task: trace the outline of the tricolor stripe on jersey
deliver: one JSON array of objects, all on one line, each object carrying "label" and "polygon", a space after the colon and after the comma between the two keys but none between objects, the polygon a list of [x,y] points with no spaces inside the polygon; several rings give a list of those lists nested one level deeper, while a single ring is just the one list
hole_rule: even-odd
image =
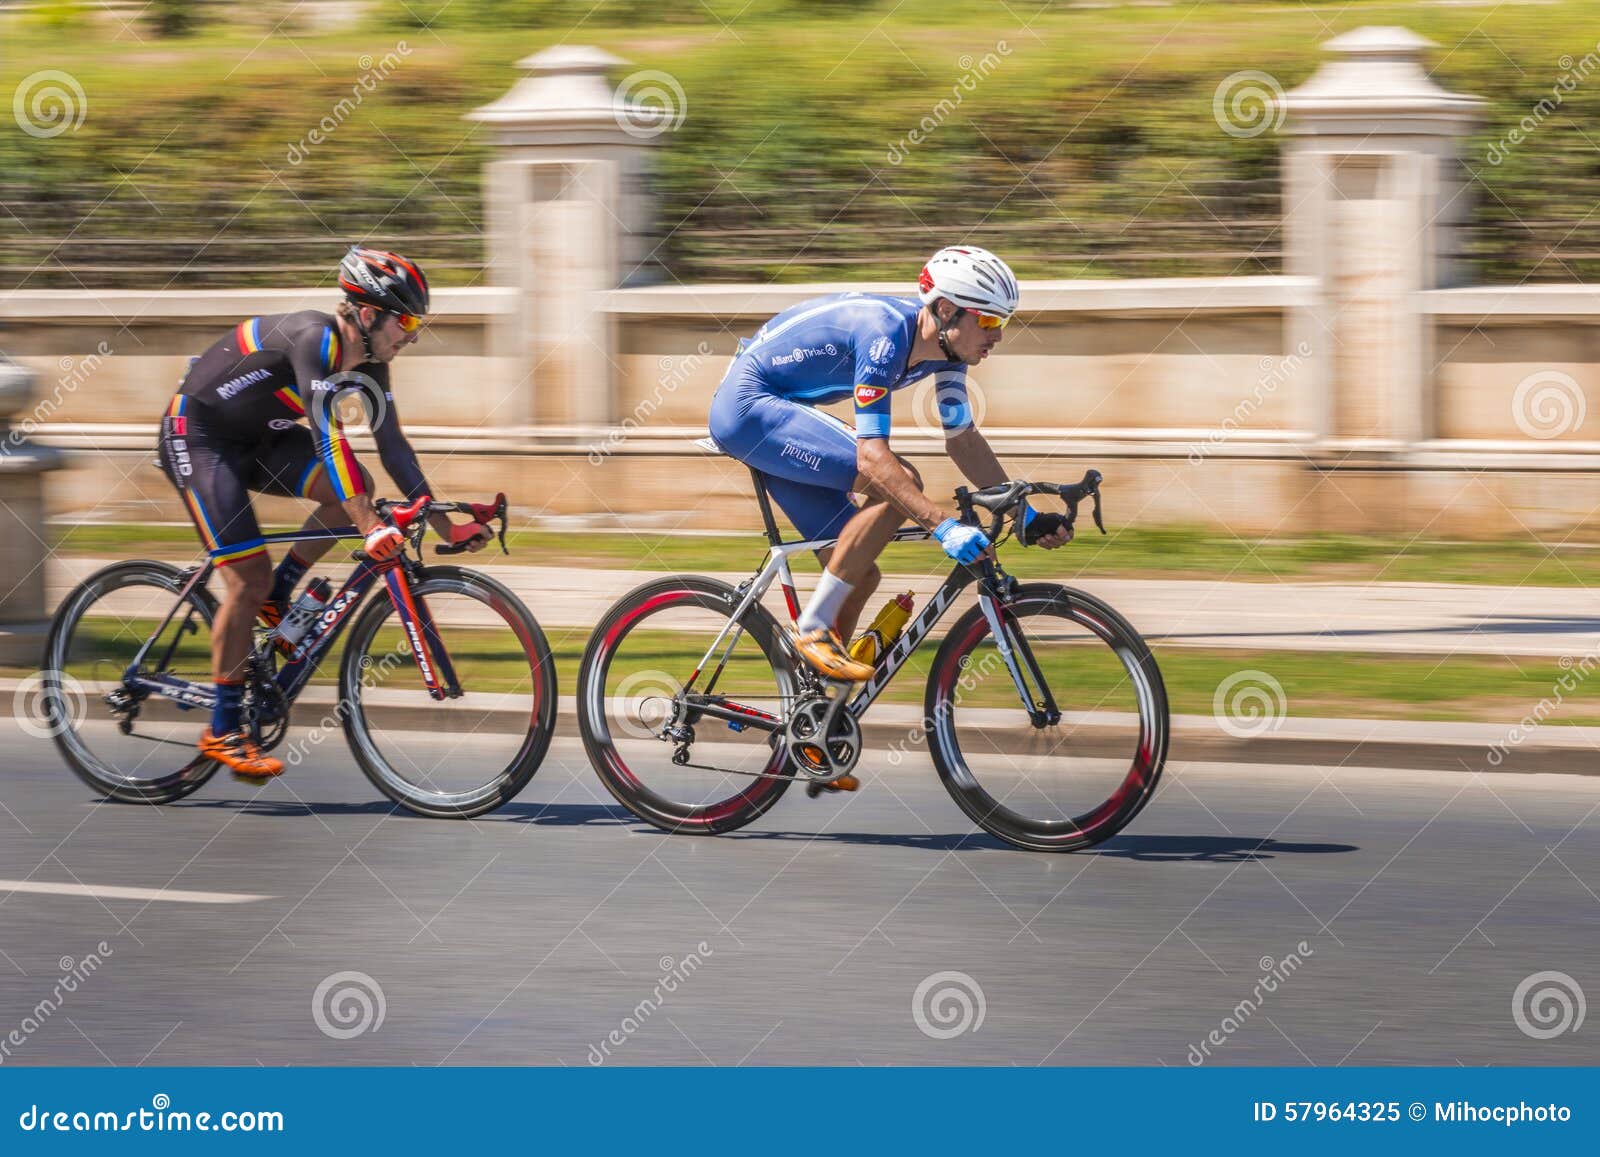
[{"label": "tricolor stripe on jersey", "polygon": [[238,325],[236,333],[237,342],[241,355],[247,356],[259,352],[261,348],[260,337],[260,318],[253,318]]}]

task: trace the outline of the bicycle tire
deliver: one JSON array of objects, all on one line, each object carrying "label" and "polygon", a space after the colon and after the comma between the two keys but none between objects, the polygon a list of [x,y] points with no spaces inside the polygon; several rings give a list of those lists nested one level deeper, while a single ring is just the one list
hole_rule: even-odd
[{"label": "bicycle tire", "polygon": [[[531,611],[508,587],[479,572],[457,567],[426,567],[411,584],[412,595],[420,601],[432,594],[447,592],[478,598],[500,614],[516,635],[530,663],[534,702],[527,733],[509,763],[484,784],[463,792],[430,792],[419,789],[391,766],[379,750],[363,705],[363,672],[372,667],[368,649],[393,608],[392,600],[382,594],[367,605],[351,629],[341,664],[339,682],[341,702],[352,706],[340,714],[347,743],[362,772],[385,795],[414,813],[432,818],[465,819],[488,813],[510,801],[527,785],[544,760],[555,730],[558,696],[555,662],[546,639]],[[448,649],[449,631],[440,628]]]},{"label": "bicycle tire", "polygon": [[1108,604],[1085,593],[1053,583],[1023,584],[1005,604],[1005,613],[1022,618],[1048,613],[1069,619],[1097,636],[1114,650],[1128,674],[1139,703],[1139,735],[1120,786],[1099,806],[1065,820],[1034,821],[1012,810],[985,790],[962,754],[951,696],[969,655],[992,632],[980,606],[972,607],[950,630],[936,656],[929,673],[924,710],[930,753],[940,778],[952,798],[975,823],[995,837],[1024,850],[1059,852],[1079,850],[1101,843],[1126,827],[1155,794],[1166,756],[1170,726],[1167,697],[1158,666],[1145,641],[1131,625]]},{"label": "bicycle tire", "polygon": [[[132,560],[107,566],[84,580],[64,599],[54,614],[46,640],[41,669],[44,709],[54,743],[78,778],[104,797],[119,802],[161,805],[187,796],[209,780],[220,765],[190,749],[188,761],[179,769],[144,778],[121,772],[94,753],[74,719],[76,711],[68,681],[68,668],[75,665],[71,651],[78,627],[98,600],[133,586],[152,586],[176,599],[188,576],[175,565],[152,560]],[[187,599],[210,629],[218,606],[207,589],[198,586]],[[88,721],[91,698],[83,698],[83,723]]]},{"label": "bicycle tire", "polygon": [[[606,674],[628,634],[653,612],[674,607],[695,607],[728,617],[742,598],[732,586],[714,579],[685,575],[656,580],[634,589],[611,608],[593,632],[580,665],[577,696],[580,732],[591,764],[609,793],[638,818],[673,834],[714,835],[738,829],[756,820],[773,807],[793,782],[794,770],[781,743],[762,773],[775,778],[754,778],[742,792],[710,803],[690,804],[672,800],[650,789],[621,756],[613,739],[605,707]],[[744,626],[776,673],[780,690],[792,690],[797,680],[781,628],[771,613],[757,603],[746,612]],[[668,757],[664,743],[661,757]]]}]

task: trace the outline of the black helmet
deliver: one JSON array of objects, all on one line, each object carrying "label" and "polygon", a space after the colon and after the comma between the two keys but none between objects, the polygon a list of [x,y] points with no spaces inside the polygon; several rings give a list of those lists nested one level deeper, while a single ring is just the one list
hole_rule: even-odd
[{"label": "black helmet", "polygon": [[340,263],[339,281],[347,299],[358,306],[369,305],[385,311],[419,317],[425,316],[429,309],[429,292],[427,280],[415,264],[395,253],[353,245]]}]

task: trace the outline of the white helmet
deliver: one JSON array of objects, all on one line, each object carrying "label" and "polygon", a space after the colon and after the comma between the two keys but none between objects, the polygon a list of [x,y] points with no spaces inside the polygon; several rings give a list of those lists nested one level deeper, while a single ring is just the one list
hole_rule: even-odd
[{"label": "white helmet", "polygon": [[969,246],[952,246],[940,250],[929,259],[919,276],[919,297],[924,306],[942,297],[961,307],[1008,318],[1016,310],[1020,295],[1016,278],[1004,261],[985,249]]}]

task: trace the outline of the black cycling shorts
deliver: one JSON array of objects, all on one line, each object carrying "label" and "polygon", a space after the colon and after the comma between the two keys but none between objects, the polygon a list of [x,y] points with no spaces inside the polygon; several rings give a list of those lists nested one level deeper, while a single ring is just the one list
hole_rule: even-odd
[{"label": "black cycling shorts", "polygon": [[159,451],[161,469],[178,490],[215,565],[226,566],[267,550],[248,493],[252,491],[281,496],[307,497],[323,468],[310,430],[297,422],[270,433],[265,440],[253,445],[221,438],[206,427],[203,404],[178,394],[162,418]]}]

